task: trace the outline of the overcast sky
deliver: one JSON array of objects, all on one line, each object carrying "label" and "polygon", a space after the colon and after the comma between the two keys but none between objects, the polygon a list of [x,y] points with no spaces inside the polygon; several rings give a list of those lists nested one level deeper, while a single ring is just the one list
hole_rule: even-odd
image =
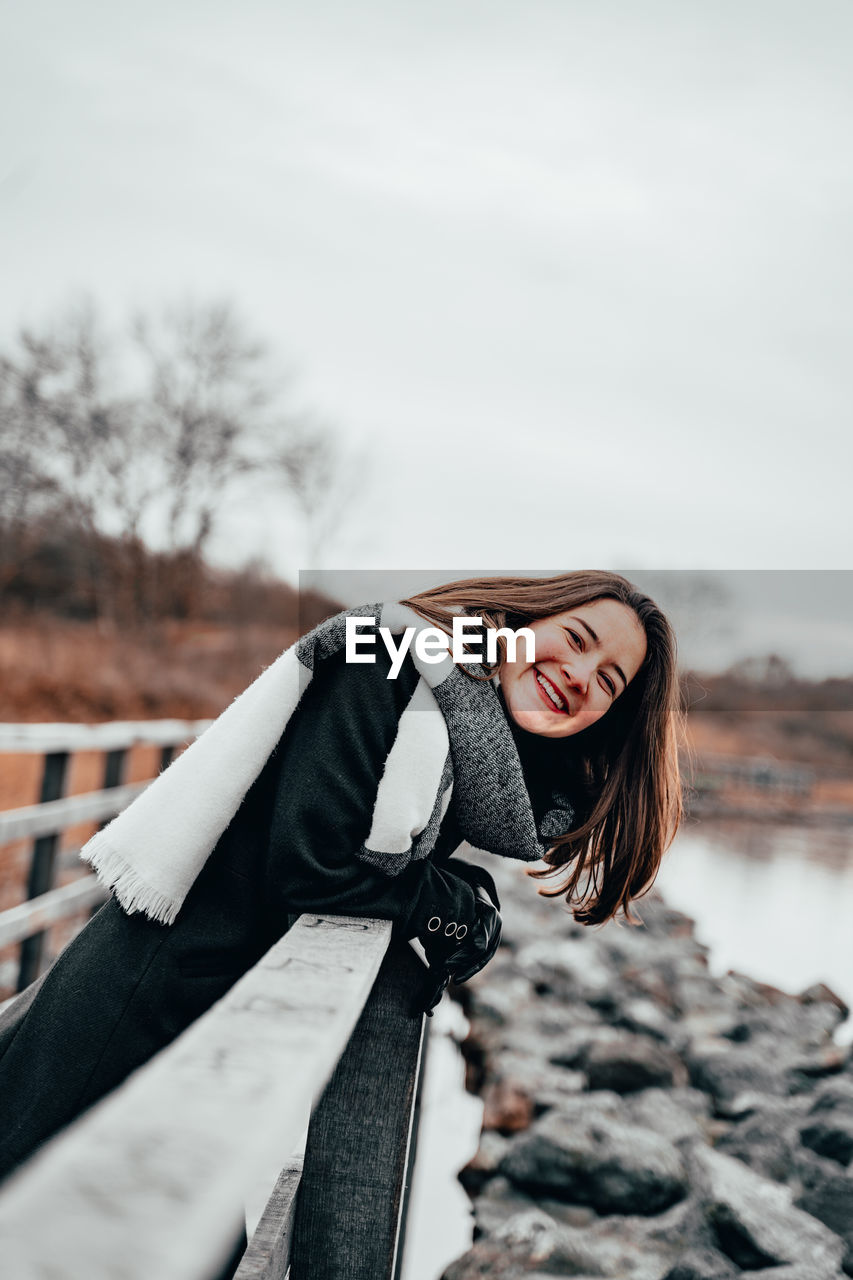
[{"label": "overcast sky", "polygon": [[[335,422],[348,447],[367,453],[369,465],[323,552],[323,565],[353,569],[482,563],[493,567],[850,568],[853,131],[853,9],[847,0],[612,0],[483,0],[191,3],[34,0],[4,8],[0,90],[0,336],[22,321],[49,319],[82,289],[117,323],[132,305],[226,295],[298,375],[298,398]],[[225,560],[260,552],[291,578],[303,564],[304,542],[278,501],[233,515],[216,548]]]}]

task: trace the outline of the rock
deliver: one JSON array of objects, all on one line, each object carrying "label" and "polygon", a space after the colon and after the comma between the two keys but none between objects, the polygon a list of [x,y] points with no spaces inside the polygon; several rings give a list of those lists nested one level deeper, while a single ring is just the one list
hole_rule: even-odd
[{"label": "rock", "polygon": [[690,1251],[712,1248],[713,1236],[706,1218],[706,1206],[703,1200],[691,1189],[685,1198],[661,1213],[648,1217],[630,1216],[602,1219],[601,1231],[608,1227],[614,1231],[620,1230],[629,1241],[656,1247],[669,1258],[672,1265]]},{"label": "rock", "polygon": [[717,1247],[742,1269],[753,1271],[763,1267],[775,1267],[787,1263],[808,1263],[821,1267],[839,1266],[844,1246],[840,1238],[815,1218],[793,1205],[791,1191],[756,1173],[736,1159],[698,1144],[690,1152],[697,1185],[704,1186],[708,1220],[714,1232]]},{"label": "rock", "polygon": [[668,905],[658,891],[652,891],[643,898],[642,902],[635,903],[633,907],[634,914],[642,918],[642,930],[649,938],[670,938],[693,939],[695,931],[695,919]]},{"label": "rock", "polygon": [[807,1121],[799,1131],[802,1143],[819,1154],[846,1166],[853,1162],[853,1080],[848,1076],[838,1076],[821,1082],[815,1093]]},{"label": "rock", "polygon": [[589,1054],[598,1046],[612,1046],[616,1048],[625,1043],[628,1038],[623,1031],[602,1023],[583,1026],[573,1026],[548,1048],[548,1060],[553,1065],[584,1071]]},{"label": "rock", "polygon": [[478,1149],[474,1156],[458,1175],[458,1179],[468,1194],[473,1197],[479,1194],[487,1181],[496,1175],[500,1161],[505,1153],[507,1140],[495,1131],[484,1131],[481,1135]]},{"label": "rock", "polygon": [[838,1280],[839,1273],[836,1269],[825,1266],[815,1266],[808,1263],[801,1263],[788,1266],[769,1268],[763,1268],[749,1272],[749,1280],[756,1280],[756,1276],[765,1280]]},{"label": "rock", "polygon": [[490,965],[467,984],[467,1017],[493,1022],[497,1025],[504,1025],[514,1019],[520,1009],[529,1004],[535,994],[531,983],[505,965],[494,974]]},{"label": "rock", "polygon": [[512,1139],[499,1171],[528,1193],[592,1206],[599,1213],[656,1214],[686,1195],[686,1178],[681,1158],[672,1144],[648,1130],[597,1114],[570,1116],[555,1111],[539,1118],[528,1132]]},{"label": "rock", "polygon": [[523,1089],[533,1099],[534,1113],[538,1114],[553,1107],[561,1108],[586,1089],[587,1080],[584,1073],[565,1069],[529,1055],[524,1055],[516,1051],[499,1050],[490,1055],[488,1072],[481,1088],[486,1089],[492,1082],[508,1082]]},{"label": "rock", "polygon": [[647,997],[626,995],[620,1000],[618,1009],[613,1020],[613,1025],[635,1033],[649,1036],[665,1043],[671,1043],[680,1037],[679,1024],[664,1011],[657,1002]]},{"label": "rock", "polygon": [[842,999],[824,983],[816,983],[800,992],[797,998],[804,1005],[826,1004],[834,1008],[837,1015],[837,1025],[846,1020],[850,1013],[850,1009]]},{"label": "rock", "polygon": [[723,980],[727,990],[734,994],[743,1008],[758,1008],[768,1006],[791,1006],[799,1003],[797,998],[775,986],[755,979],[736,970],[729,970]]},{"label": "rock", "polygon": [[481,1274],[498,1276],[522,1274],[527,1277],[534,1268],[542,1267],[550,1274],[576,1274],[580,1272],[594,1277],[611,1274],[603,1268],[592,1241],[588,1240],[587,1233],[559,1225],[544,1209],[528,1202],[526,1206],[511,1211],[500,1220],[494,1220],[488,1233],[475,1242],[474,1248],[460,1262],[465,1262],[465,1268],[445,1274],[464,1278]]},{"label": "rock", "polygon": [[610,988],[614,975],[609,965],[602,959],[595,939],[578,936],[565,938],[548,938],[534,941],[521,948],[515,957],[519,972],[532,983],[538,994],[548,994],[571,1001],[588,999],[606,993]]},{"label": "rock", "polygon": [[762,1098],[755,1101],[746,1118],[735,1124],[716,1143],[717,1149],[746,1163],[757,1173],[780,1182],[786,1182],[792,1168],[794,1155],[799,1145],[799,1129],[808,1105],[808,1099],[798,1098]]},{"label": "rock", "polygon": [[667,1272],[663,1280],[730,1280],[740,1274],[727,1257],[713,1248],[689,1250],[680,1261]]},{"label": "rock", "polygon": [[740,1110],[735,1114],[744,1114],[743,1095],[752,1096],[758,1105],[766,1094],[783,1096],[789,1093],[777,1061],[748,1047],[735,1047],[728,1041],[721,1038],[710,1038],[692,1043],[685,1054],[690,1083],[713,1097],[718,1110],[731,1115],[731,1105],[738,1102]]},{"label": "rock", "polygon": [[484,1131],[495,1130],[504,1135],[526,1130],[532,1122],[534,1114],[534,1102],[527,1090],[513,1080],[499,1080],[488,1083],[483,1092],[484,1113],[483,1126]]},{"label": "rock", "polygon": [[815,1090],[811,1107],[811,1113],[816,1114],[822,1112],[839,1110],[853,1116],[853,1078],[845,1075],[840,1075],[819,1083]]},{"label": "rock", "polygon": [[846,1167],[853,1159],[853,1116],[840,1114],[834,1115],[818,1116],[800,1129],[800,1138],[803,1144],[821,1155],[833,1160]]},{"label": "rock", "polygon": [[672,1143],[704,1136],[710,1109],[708,1097],[700,1091],[687,1087],[666,1088],[649,1088],[630,1095],[625,1100],[631,1122],[644,1128],[652,1130]]},{"label": "rock", "polygon": [[848,1246],[853,1247],[853,1175],[840,1171],[834,1163],[810,1156],[807,1161],[801,1161],[799,1167],[801,1189],[795,1200],[797,1206],[824,1224],[843,1239]]},{"label": "rock", "polygon": [[571,1276],[629,1277],[633,1280],[659,1280],[669,1255],[641,1238],[638,1232],[618,1227],[629,1220],[621,1220],[616,1230],[612,1229],[613,1220],[590,1219],[579,1225],[566,1225],[540,1205],[512,1217],[494,1233],[493,1239],[504,1244],[514,1258],[524,1257],[525,1265],[533,1269],[533,1274]]},{"label": "rock", "polygon": [[640,1035],[624,1035],[619,1041],[593,1043],[584,1056],[582,1068],[586,1073],[591,1090],[612,1089],[621,1095],[657,1086],[686,1084],[687,1074],[684,1065],[676,1054]]},{"label": "rock", "polygon": [[452,1263],[442,1274],[441,1280],[480,1280],[483,1276],[493,1280],[529,1280],[529,1274],[521,1261],[512,1259],[501,1244],[491,1240],[484,1239],[475,1242],[471,1249]]},{"label": "rock", "polygon": [[523,1249],[525,1263],[539,1264],[550,1260],[558,1240],[559,1230],[557,1223],[542,1210],[538,1208],[532,1208],[513,1216],[499,1228],[494,1237],[509,1249],[517,1253]]},{"label": "rock", "polygon": [[513,1215],[537,1207],[537,1202],[518,1189],[505,1177],[498,1175],[489,1181],[474,1202],[474,1240],[484,1237],[492,1238]]},{"label": "rock", "polygon": [[837,1021],[832,1006],[825,1005],[803,1006],[793,997],[786,1002],[741,1009],[738,1017],[719,1033],[735,1043],[767,1043],[768,1039],[783,1044],[798,1046],[805,1051],[813,1051],[832,1046],[831,1035]]},{"label": "rock", "polygon": [[828,1045],[816,1051],[794,1057],[786,1066],[785,1077],[790,1093],[812,1093],[816,1083],[820,1078],[835,1075],[845,1066],[850,1051],[848,1047]]}]

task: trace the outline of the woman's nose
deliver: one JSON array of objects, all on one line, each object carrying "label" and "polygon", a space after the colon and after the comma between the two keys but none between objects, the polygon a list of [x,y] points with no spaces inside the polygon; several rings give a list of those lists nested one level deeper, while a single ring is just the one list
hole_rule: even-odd
[{"label": "woman's nose", "polygon": [[570,686],[574,688],[585,696],[588,687],[589,675],[582,664],[575,667],[564,666],[563,671]]}]

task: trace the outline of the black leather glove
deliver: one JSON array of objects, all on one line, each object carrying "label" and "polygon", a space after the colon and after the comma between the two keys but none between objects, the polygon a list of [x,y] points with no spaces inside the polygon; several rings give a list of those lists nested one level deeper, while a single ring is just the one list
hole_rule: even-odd
[{"label": "black leather glove", "polygon": [[460,983],[467,981],[483,968],[497,951],[501,935],[501,922],[498,897],[492,876],[481,868],[459,861],[455,861],[446,868],[465,881],[474,891],[474,914],[461,921],[445,921],[437,914],[433,914],[417,935],[430,965],[424,986],[422,1007],[427,1016],[431,1016],[450,980]]},{"label": "black leather glove", "polygon": [[494,880],[490,873],[479,865],[470,863],[454,858],[447,865],[447,870],[465,881],[476,891],[483,890],[491,901],[495,908],[500,911],[500,904],[498,893]]}]

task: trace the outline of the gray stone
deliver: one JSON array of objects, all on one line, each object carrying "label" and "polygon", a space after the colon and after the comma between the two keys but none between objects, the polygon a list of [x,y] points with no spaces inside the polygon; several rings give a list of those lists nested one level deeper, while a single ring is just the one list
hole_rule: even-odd
[{"label": "gray stone", "polygon": [[499,1170],[526,1192],[593,1206],[598,1213],[656,1214],[686,1195],[686,1174],[679,1154],[672,1144],[648,1130],[599,1115],[566,1116],[561,1113],[547,1113],[528,1132],[511,1140]]},{"label": "gray stone", "polygon": [[815,1117],[800,1129],[800,1138],[803,1144],[822,1156],[833,1160],[846,1167],[853,1159],[853,1116],[839,1113],[829,1113]]},{"label": "gray stone", "polygon": [[766,1098],[758,1101],[750,1110],[749,1114],[720,1138],[716,1145],[718,1150],[741,1160],[761,1175],[783,1183],[787,1180],[792,1169],[794,1156],[799,1144],[799,1129],[809,1102],[801,1098]]},{"label": "gray stone", "polygon": [[519,972],[530,981],[539,993],[547,993],[570,1000],[587,999],[601,995],[609,990],[615,975],[609,964],[603,959],[595,939],[581,935],[575,937],[538,939],[522,947],[515,957]]},{"label": "gray stone", "polygon": [[583,1059],[582,1068],[587,1074],[590,1089],[610,1089],[622,1094],[665,1085],[684,1085],[687,1079],[686,1069],[678,1056],[670,1050],[654,1043],[646,1036],[625,1034],[619,1041],[601,1041],[590,1046]]},{"label": "gray stone", "polygon": [[846,1020],[850,1013],[850,1009],[842,998],[824,983],[816,983],[800,992],[797,998],[804,1005],[813,1005],[828,1007],[834,1011],[835,1019],[834,1026]]},{"label": "gray stone", "polygon": [[495,1131],[485,1131],[481,1133],[478,1150],[469,1162],[458,1174],[458,1179],[469,1195],[473,1197],[479,1193],[487,1181],[496,1175],[500,1161],[506,1151],[507,1139]]},{"label": "gray stone", "polygon": [[548,1047],[548,1060],[554,1065],[584,1071],[587,1060],[591,1052],[598,1047],[612,1046],[615,1050],[634,1038],[623,1031],[603,1023],[584,1026],[573,1026]]},{"label": "gray stone", "polygon": [[701,1137],[706,1133],[710,1107],[708,1097],[700,1091],[687,1087],[665,1088],[649,1088],[630,1095],[625,1100],[629,1118],[633,1123],[651,1130],[673,1143]]},{"label": "gray stone", "polygon": [[484,1089],[492,1082],[522,1083],[525,1090],[533,1099],[535,1111],[539,1112],[554,1107],[562,1108],[586,1088],[586,1075],[578,1071],[573,1071],[554,1065],[535,1056],[523,1054],[516,1050],[502,1050],[490,1055],[488,1076],[483,1085]]},{"label": "gray stone", "polygon": [[710,1094],[719,1109],[729,1106],[746,1095],[759,1100],[766,1094],[784,1096],[788,1094],[788,1089],[777,1060],[772,1057],[748,1047],[735,1046],[723,1038],[711,1038],[691,1044],[685,1055],[690,1081],[693,1086]]},{"label": "gray stone", "polygon": [[815,1091],[807,1120],[799,1132],[803,1144],[819,1154],[846,1166],[853,1160],[853,1078],[847,1075],[838,1075],[820,1082]]},{"label": "gray stone", "polygon": [[799,1263],[788,1266],[765,1268],[748,1272],[749,1280],[808,1280],[840,1280],[840,1273],[835,1267],[814,1265],[807,1263]]},{"label": "gray stone", "polygon": [[815,1089],[810,1109],[810,1114],[816,1114],[828,1111],[839,1111],[853,1116],[853,1077],[845,1074],[831,1077],[818,1083]]},{"label": "gray stone", "polygon": [[449,1265],[442,1274],[441,1280],[480,1280],[485,1276],[490,1280],[529,1280],[529,1271],[520,1259],[514,1259],[508,1255],[502,1245],[492,1240],[484,1239],[475,1242],[470,1250]]},{"label": "gray stone", "polygon": [[793,1205],[791,1191],[759,1175],[734,1158],[697,1144],[690,1153],[696,1183],[701,1186],[706,1199],[708,1219],[715,1234],[717,1247],[743,1269],[751,1270],[791,1263],[802,1263],[839,1268],[844,1243],[822,1223]]},{"label": "gray stone", "polygon": [[853,1174],[841,1171],[835,1163],[814,1157],[799,1162],[800,1189],[794,1201],[798,1207],[819,1220],[845,1240],[847,1246],[853,1246]]},{"label": "gray stone", "polygon": [[634,996],[627,994],[620,1000],[618,1013],[614,1019],[614,1025],[635,1033],[650,1036],[664,1043],[680,1043],[682,1036],[678,1022],[669,1016],[657,1002],[645,996]]},{"label": "gray stone", "polygon": [[663,1280],[730,1280],[740,1274],[728,1258],[713,1248],[690,1250],[667,1272]]},{"label": "gray stone", "polygon": [[474,1224],[474,1239],[492,1238],[512,1216],[536,1206],[536,1202],[516,1187],[507,1179],[501,1176],[496,1176],[486,1183],[473,1202]]}]

